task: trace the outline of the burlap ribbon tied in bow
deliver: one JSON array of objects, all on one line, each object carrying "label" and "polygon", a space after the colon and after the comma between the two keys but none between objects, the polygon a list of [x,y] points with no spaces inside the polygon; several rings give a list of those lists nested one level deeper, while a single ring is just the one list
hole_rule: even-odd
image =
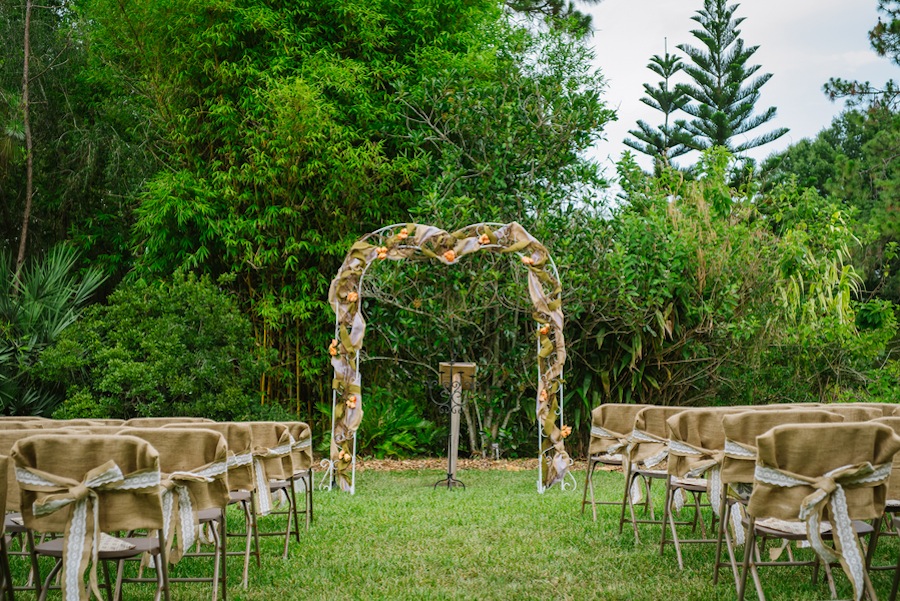
[{"label": "burlap ribbon tied in bow", "polygon": [[[694,478],[707,477],[707,492],[712,509],[717,518],[721,517],[719,511],[722,494],[721,467],[724,456],[724,451],[714,451],[694,446],[682,441],[670,440],[668,446],[668,454],[672,456],[688,457],[694,460],[692,468],[687,472],[686,477]],[[676,499],[676,508],[679,512],[684,502],[683,491]]]},{"label": "burlap ribbon tied in bow", "polygon": [[67,522],[64,534],[61,589],[64,601],[83,601],[89,599],[89,593],[83,588],[83,577],[90,563],[92,568],[89,574],[90,590],[97,598],[101,598],[96,571],[98,562],[100,533],[98,491],[126,490],[149,494],[159,494],[160,474],[159,469],[143,470],[125,475],[114,461],[109,461],[87,472],[82,482],[23,467],[16,466],[16,478],[21,489],[46,494],[40,501],[34,502],[32,510],[36,517],[46,516],[73,504],[71,519]]},{"label": "burlap ribbon tied in bow", "polygon": [[[642,443],[651,443],[663,445],[662,449],[650,457],[646,458],[641,462],[645,468],[650,469],[660,464],[668,458],[668,443],[667,439],[659,437],[640,429],[634,428],[628,440],[625,455],[626,459],[625,472],[627,475],[631,472],[633,461],[633,454],[636,447]],[[643,502],[643,490],[636,478],[632,483],[630,494],[632,503],[637,504]]]},{"label": "burlap ribbon tied in bow", "polygon": [[[802,486],[811,487],[816,490],[803,499],[798,518],[806,524],[807,536],[811,546],[822,560],[830,563],[839,561],[853,586],[854,598],[858,601],[862,598],[865,588],[865,568],[864,555],[849,515],[845,488],[872,487],[885,483],[891,475],[891,463],[874,466],[867,462],[858,465],[844,466],[828,472],[819,478],[812,478],[758,464],[755,473],[756,480],[779,487],[791,487]],[[835,542],[835,548],[828,546],[821,537],[820,527],[826,505],[829,509]]]},{"label": "burlap ribbon tied in bow", "polygon": [[[162,498],[164,533],[167,543],[167,558],[171,564],[178,563],[186,550],[190,549],[196,542],[199,530],[199,522],[198,515],[194,508],[187,482],[211,482],[227,472],[228,466],[227,461],[218,461],[191,471],[178,471],[170,474],[162,481],[163,493]],[[177,515],[175,522],[174,536],[170,535],[173,515]],[[173,538],[176,542],[173,549]]]},{"label": "burlap ribbon tied in bow", "polygon": [[286,438],[273,448],[257,447],[252,451],[253,461],[253,475],[258,497],[257,511],[258,515],[268,515],[273,510],[273,500],[264,460],[281,458],[291,453],[294,444],[293,437],[286,433]]},{"label": "burlap ribbon tied in bow", "polygon": [[628,438],[620,433],[614,432],[599,426],[592,426],[591,431],[591,437],[599,439],[617,441],[605,449],[602,454],[606,456],[613,456],[619,453],[628,446]]}]

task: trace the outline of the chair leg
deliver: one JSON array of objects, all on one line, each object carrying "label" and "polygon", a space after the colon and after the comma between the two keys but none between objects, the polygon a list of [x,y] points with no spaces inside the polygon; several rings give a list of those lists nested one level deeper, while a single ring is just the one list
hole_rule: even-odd
[{"label": "chair leg", "polygon": [[[226,510],[223,508],[220,523],[219,541],[220,555],[219,559],[221,566],[222,601],[227,601],[227,543],[226,545],[227,537]],[[215,581],[218,583],[218,579]]]},{"label": "chair leg", "polygon": [[745,596],[747,575],[750,568],[751,558],[752,554],[751,549],[755,542],[755,520],[751,517],[749,521],[749,525],[747,531],[747,535],[745,538],[745,547],[743,564],[738,587],[737,595],[738,601],[743,601]]},{"label": "chair leg", "polygon": [[873,531],[870,537],[865,560],[865,567],[867,571],[871,568],[877,543],[879,539],[883,521],[885,516],[883,516],[873,521]]},{"label": "chair leg", "polygon": [[892,586],[890,594],[889,601],[895,601],[897,597],[898,589],[900,586],[900,554],[898,554],[897,562],[895,567],[894,576],[892,582]]},{"label": "chair leg", "polygon": [[714,567],[714,575],[713,584],[717,586],[718,582],[719,571],[722,555],[722,548],[724,536],[724,529],[727,523],[728,514],[730,510],[726,501],[726,494],[722,493],[719,506],[719,514],[720,518],[717,525],[716,534],[716,547]]},{"label": "chair leg", "polygon": [[590,492],[590,503],[592,508],[593,520],[595,523],[597,519],[595,499],[593,485],[593,479],[592,477],[596,462],[589,460],[589,464],[586,473],[585,484],[581,508],[581,514],[584,515],[588,492]]},{"label": "chair leg", "polygon": [[308,471],[308,477],[309,479],[307,489],[308,506],[307,523],[307,530],[308,530],[313,521],[313,497],[314,475],[314,471],[311,465]]}]

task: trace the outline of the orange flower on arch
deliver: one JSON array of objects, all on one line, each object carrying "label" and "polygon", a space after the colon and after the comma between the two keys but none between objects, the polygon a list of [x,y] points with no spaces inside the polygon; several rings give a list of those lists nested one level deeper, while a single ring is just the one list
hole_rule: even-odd
[{"label": "orange flower on arch", "polygon": [[450,263],[454,262],[456,258],[456,255],[455,251],[451,249],[442,254],[444,255],[443,256],[446,261]]}]

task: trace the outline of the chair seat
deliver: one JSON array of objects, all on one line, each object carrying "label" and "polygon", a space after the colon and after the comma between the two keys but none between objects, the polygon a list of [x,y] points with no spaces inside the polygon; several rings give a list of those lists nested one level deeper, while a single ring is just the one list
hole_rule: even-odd
[{"label": "chair seat", "polygon": [[273,480],[268,483],[270,491],[285,490],[290,487],[290,483],[285,480]]},{"label": "chair seat", "polygon": [[667,478],[669,473],[665,470],[639,469],[636,469],[635,472],[640,475],[651,478]]},{"label": "chair seat", "polygon": [[624,457],[620,454],[603,454],[599,455],[591,456],[590,461],[594,463],[600,463],[606,465],[614,465],[621,466],[624,462]]},{"label": "chair seat", "polygon": [[221,509],[213,507],[213,508],[202,509],[198,511],[198,519],[200,524],[218,521],[222,518],[223,512]]},{"label": "chair seat", "polygon": [[251,498],[251,491],[230,491],[229,494],[229,504],[237,503],[242,502],[249,502]]},{"label": "chair seat", "polygon": [[[789,521],[771,518],[756,521],[756,531],[761,534],[791,540],[807,540],[806,526],[805,522]],[[854,532],[859,536],[870,534],[875,530],[871,525],[861,521],[853,520],[852,525]],[[823,539],[830,540],[833,536],[830,522],[822,522],[819,527]],[[744,525],[748,523],[745,518]]]},{"label": "chair seat", "polygon": [[708,488],[708,483],[706,479],[698,478],[688,478],[674,477],[672,483],[674,487],[694,492],[705,492]]},{"label": "chair seat", "polygon": [[5,515],[4,524],[4,531],[13,534],[23,533],[27,530],[22,522],[22,518],[20,513],[10,513]]},{"label": "chair seat", "polygon": [[[158,538],[151,537],[147,538],[137,537],[130,537],[119,539],[133,545],[133,548],[111,551],[105,551],[101,548],[99,551],[99,559],[112,560],[130,558],[145,553],[149,553],[154,555],[159,553],[159,542]],[[41,543],[35,547],[35,552],[39,554],[61,559],[65,540],[64,538],[58,538]]]}]

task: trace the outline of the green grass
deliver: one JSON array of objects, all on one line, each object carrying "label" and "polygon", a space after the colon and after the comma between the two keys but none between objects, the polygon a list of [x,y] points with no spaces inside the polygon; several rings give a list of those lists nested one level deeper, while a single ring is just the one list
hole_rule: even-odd
[{"label": "green grass", "polygon": [[[642,543],[636,545],[629,528],[618,534],[618,508],[598,506],[598,522],[592,522],[589,510],[582,517],[580,509],[584,472],[575,472],[579,485],[576,491],[551,490],[538,496],[535,471],[461,471],[467,490],[432,490],[431,485],[443,475],[436,471],[362,472],[357,477],[357,494],[315,492],[315,522],[299,544],[292,543],[289,559],[281,560],[279,540],[264,539],[262,567],[251,566],[249,590],[240,589],[240,559],[229,560],[229,598],[237,600],[433,599],[706,600],[736,599],[730,572],[724,572],[718,586],[713,587],[711,564],[715,552],[711,545],[685,546],[685,569],[679,571],[672,546],[659,556],[659,525],[641,526]],[[812,586],[807,568],[762,569],[766,595],[771,601],[829,598],[828,587],[822,582]],[[210,598],[208,585],[173,584],[172,599],[191,601]],[[620,495],[621,473],[597,473],[597,493],[607,498]],[[892,573],[884,572],[874,576],[879,598],[887,599]],[[884,541],[881,563],[895,560],[898,547],[895,541]],[[841,598],[850,597],[849,583],[838,568],[836,574]],[[198,566],[178,565],[172,574],[200,575]],[[125,598],[150,599],[149,588],[138,587]],[[661,487],[656,486],[656,507],[661,507]],[[747,599],[756,598],[750,581]]]}]

